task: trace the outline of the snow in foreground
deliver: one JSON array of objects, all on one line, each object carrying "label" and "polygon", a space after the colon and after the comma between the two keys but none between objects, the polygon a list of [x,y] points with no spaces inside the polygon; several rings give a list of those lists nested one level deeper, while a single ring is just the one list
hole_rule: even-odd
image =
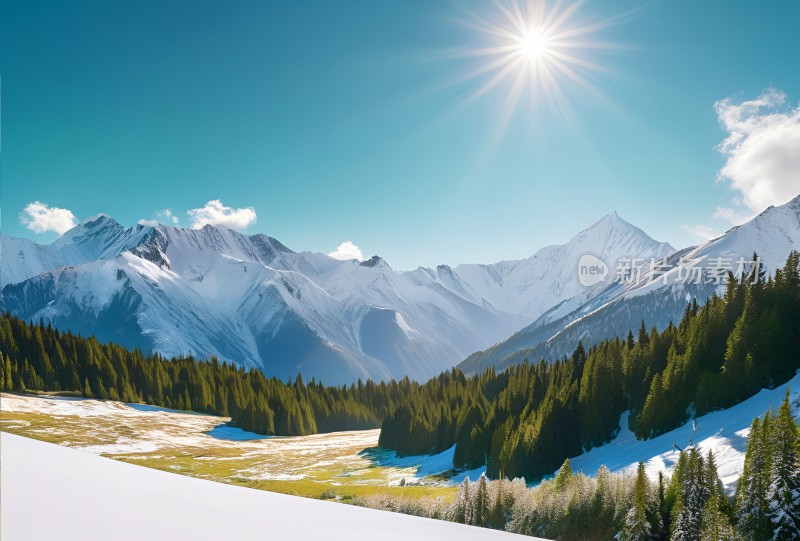
[{"label": "snow in foreground", "polygon": [[534,539],[501,532],[446,522],[267,492],[187,477],[133,465],[6,433],[0,433],[2,473],[1,480],[0,537],[4,541],[50,539],[171,539],[215,540],[222,539],[288,539],[363,540],[426,539],[447,540]]},{"label": "snow in foreground", "polygon": [[[765,389],[749,399],[726,410],[711,413],[698,418],[694,442],[703,454],[713,450],[721,481],[730,495],[735,491],[736,482],[741,474],[750,426],[753,419],[762,415],[770,408],[778,409],[788,386],[792,392],[790,399],[797,416],[797,403],[800,386],[800,375],[796,375],[787,383],[771,390]],[[689,444],[693,429],[691,420],[681,427],[650,440],[639,441],[628,428],[628,414],[624,413],[620,421],[621,431],[612,442],[570,459],[571,467],[588,475],[594,475],[601,465],[605,465],[612,471],[627,471],[634,474],[639,460],[644,461],[648,475],[655,480],[661,469],[671,474],[680,454],[674,449],[673,443],[685,449]]]}]

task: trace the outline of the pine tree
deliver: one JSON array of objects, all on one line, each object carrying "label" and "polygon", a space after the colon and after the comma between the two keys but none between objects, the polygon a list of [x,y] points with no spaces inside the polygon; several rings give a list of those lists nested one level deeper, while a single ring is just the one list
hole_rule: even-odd
[{"label": "pine tree", "polygon": [[637,471],[637,476],[634,490],[632,506],[629,510],[625,518],[621,537],[622,541],[649,541],[653,529],[651,524],[648,520],[648,503],[649,483],[645,472],[644,463],[640,461]]},{"label": "pine tree", "polygon": [[789,401],[789,389],[772,423],[769,444],[771,448],[771,460],[767,491],[769,506],[768,516],[773,528],[772,540],[779,541],[800,540],[800,464],[798,460],[798,428],[793,418]]},{"label": "pine tree", "polygon": [[5,387],[7,391],[13,390],[14,386],[13,381],[11,377],[12,372],[11,367],[11,357],[8,355],[6,355],[5,367],[6,383]]},{"label": "pine tree", "polygon": [[569,483],[572,479],[574,475],[570,464],[569,459],[566,459],[555,477],[554,481],[556,490],[561,490],[565,488]]},{"label": "pine tree", "polygon": [[722,496],[724,500],[724,490],[721,482],[718,476],[718,472],[715,459],[712,451],[710,449],[703,464],[703,470],[704,500],[707,500],[716,494]]},{"label": "pine tree", "polygon": [[737,484],[735,511],[737,533],[742,540],[749,541],[764,541],[768,539],[771,531],[767,514],[767,483],[768,451],[766,445],[769,428],[769,416],[765,415],[764,419],[755,418],[752,422],[746,451],[743,472]]},{"label": "pine tree", "polygon": [[670,530],[670,515],[671,509],[668,504],[663,471],[659,471],[658,476],[657,499],[656,511],[658,515],[657,520],[658,529],[657,536],[658,539],[666,539]]},{"label": "pine tree", "polygon": [[703,461],[696,449],[692,448],[687,454],[685,468],[681,475],[681,491],[679,501],[677,505],[678,512],[673,525],[672,541],[695,541],[699,538],[701,521],[704,505]]},{"label": "pine tree", "polygon": [[640,328],[638,334],[637,342],[639,346],[643,348],[649,344],[649,338],[646,326],[644,320],[642,319]]},{"label": "pine tree", "polygon": [[472,502],[471,491],[471,483],[467,476],[459,486],[459,490],[455,499],[448,509],[446,516],[449,521],[465,524],[469,524],[471,519],[472,511],[471,506]]},{"label": "pine tree", "polygon": [[6,388],[6,357],[0,350],[0,391],[10,390]]},{"label": "pine tree", "polygon": [[479,479],[473,497],[471,519],[470,524],[483,527],[487,527],[490,512],[488,486],[486,475],[482,474]]},{"label": "pine tree", "polygon": [[501,478],[493,483],[496,487],[488,522],[488,526],[497,529],[505,529],[506,519],[506,510],[507,500],[511,499],[513,502],[513,495],[507,494],[505,490],[506,480]]},{"label": "pine tree", "polygon": [[724,504],[721,500],[726,497],[715,491],[709,498],[704,506],[700,530],[699,541],[734,541],[735,537],[733,528],[728,517],[721,509]]}]

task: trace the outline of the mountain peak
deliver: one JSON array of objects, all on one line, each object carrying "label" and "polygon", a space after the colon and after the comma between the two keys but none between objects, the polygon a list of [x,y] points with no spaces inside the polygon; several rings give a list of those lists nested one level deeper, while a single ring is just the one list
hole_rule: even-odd
[{"label": "mountain peak", "polygon": [[107,214],[100,213],[83,220],[77,225],[65,233],[59,241],[67,242],[71,239],[73,240],[89,238],[99,234],[106,235],[115,235],[121,233],[125,228],[119,223]]},{"label": "mountain peak", "polygon": [[669,243],[656,241],[640,228],[623,219],[614,211],[583,230],[571,239],[567,245],[589,247],[596,252],[601,253],[613,247],[624,247],[629,251],[646,251],[650,248],[654,248],[657,252],[667,254],[676,251]]},{"label": "mountain peak", "polygon": [[[800,193],[784,204],[778,207],[785,207],[792,210],[800,210]],[[772,204],[769,208],[773,208]]]},{"label": "mountain peak", "polygon": [[617,230],[620,231],[635,231],[639,232],[643,235],[647,235],[643,231],[620,217],[616,211],[604,216],[594,223],[580,232],[574,238],[584,238],[589,232],[602,231],[604,232]]},{"label": "mountain peak", "polygon": [[602,224],[607,224],[615,226],[619,226],[632,227],[632,224],[621,218],[617,212],[618,211],[614,211],[604,216],[589,228]]},{"label": "mountain peak", "polygon": [[373,255],[370,259],[360,262],[358,266],[367,267],[379,267],[388,266],[388,263],[384,259],[377,255]]},{"label": "mountain peak", "polygon": [[112,217],[107,214],[101,212],[85,219],[81,221],[79,225],[86,225],[106,223],[118,223]]}]

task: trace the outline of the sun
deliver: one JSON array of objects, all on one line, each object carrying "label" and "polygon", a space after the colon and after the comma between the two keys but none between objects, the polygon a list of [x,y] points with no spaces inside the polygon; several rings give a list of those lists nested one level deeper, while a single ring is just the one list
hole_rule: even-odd
[{"label": "sun", "polygon": [[549,43],[547,37],[539,30],[535,28],[530,28],[524,35],[520,36],[519,45],[519,53],[532,61],[538,60],[548,54],[548,49]]},{"label": "sun", "polygon": [[583,1],[569,2],[565,0],[492,0],[491,7],[480,11],[463,10],[465,17],[457,19],[456,23],[472,33],[473,46],[458,52],[455,56],[471,59],[472,67],[455,82],[462,83],[474,82],[475,89],[464,99],[464,104],[469,105],[498,87],[505,87],[506,93],[498,121],[503,129],[513,114],[523,95],[528,95],[535,111],[541,111],[544,104],[549,110],[565,113],[570,109],[567,87],[578,87],[600,95],[595,85],[596,75],[611,73],[602,63],[600,55],[617,47],[599,38],[601,31],[612,23],[582,13]]}]

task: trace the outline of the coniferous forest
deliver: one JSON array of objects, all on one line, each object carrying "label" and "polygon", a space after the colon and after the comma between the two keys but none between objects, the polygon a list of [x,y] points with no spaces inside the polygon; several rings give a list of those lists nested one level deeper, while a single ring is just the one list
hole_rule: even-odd
[{"label": "coniferous forest", "polygon": [[2,345],[0,368],[0,391],[76,391],[84,397],[146,403],[151,405],[232,417],[231,424],[261,434],[304,435],[322,432],[376,428],[413,385],[408,379],[386,383],[363,382],[344,387],[326,387],[312,379],[307,385],[300,376],[288,383],[267,377],[259,370],[248,370],[214,359],[202,361],[189,357],[166,359],[158,355],[145,356],[140,350],[130,351],[116,344],[101,344],[94,337],[86,338],[43,325],[27,323],[6,313],[0,317],[0,338]]},{"label": "coniferous forest", "polygon": [[370,497],[359,499],[355,504],[564,541],[595,541],[617,539],[621,541],[787,541],[800,539],[800,430],[792,414],[788,393],[777,412],[770,411],[753,421],[746,451],[744,469],[732,499],[723,491],[713,452],[702,454],[695,446],[681,451],[671,478],[659,472],[656,481],[647,476],[643,462],[639,464],[636,474],[612,473],[603,466],[593,478],[572,471],[569,460],[565,461],[554,478],[529,489],[522,479],[489,480],[483,475],[475,482],[464,480],[454,501],[448,505],[436,500],[416,500]]},{"label": "coniferous forest", "polygon": [[[671,479],[648,480],[642,465],[635,477],[601,470],[594,479],[572,473],[567,458],[611,440],[618,431],[622,412],[630,411],[630,427],[639,438],[649,438],[682,425],[688,418],[738,403],[765,387],[774,387],[788,380],[800,366],[800,254],[792,251],[785,265],[768,278],[756,271],[737,280],[730,276],[723,296],[713,295],[703,306],[689,302],[681,320],[660,331],[645,324],[624,338],[609,339],[587,349],[580,343],[569,358],[512,366],[500,374],[492,370],[468,378],[456,368],[421,384],[407,380],[328,387],[317,381],[283,381],[215,359],[199,360],[189,357],[167,359],[53,329],[48,325],[26,322],[7,314],[0,316],[0,390],[71,391],[86,397],[146,403],[231,417],[234,425],[263,434],[300,435],[331,431],[381,427],[380,444],[405,455],[441,452],[455,445],[455,468],[487,467],[487,476],[474,483],[465,480],[453,504],[364,500],[356,503],[533,535],[562,539],[609,539],[620,533],[622,540],[669,539],[746,539],[756,541],[800,538],[800,434],[787,398],[777,413],[769,412],[752,424],[743,473],[733,502],[722,491],[712,454],[702,456],[694,447],[682,453]],[[557,470],[556,477],[531,490],[525,485]]]},{"label": "coniferous forest", "polygon": [[753,265],[750,276],[729,277],[724,295],[711,297],[703,306],[691,301],[679,323],[660,331],[642,324],[636,335],[606,340],[587,350],[579,343],[571,357],[551,362],[523,363],[498,374],[491,370],[468,379],[458,371],[444,373],[419,387],[415,387],[383,422],[380,443],[403,454],[439,453],[455,444],[455,467],[472,469],[485,464],[490,477],[524,477],[531,482],[556,470],[566,458],[611,440],[618,431],[621,413],[630,410],[630,427],[639,438],[648,438],[681,426],[689,417],[736,404],[765,387],[773,387],[790,379],[800,367],[800,254],[792,252],[784,267],[767,280]]},{"label": "coniferous forest", "polygon": [[288,383],[214,359],[203,361],[188,357],[168,359],[60,331],[40,323],[27,323],[7,314],[0,316],[2,347],[0,389],[14,391],[78,391],[82,396],[127,401],[229,416],[235,426],[263,434],[292,435],[381,427],[380,445],[395,449],[401,455],[439,453],[455,445],[454,467],[471,469],[485,464],[490,477],[522,477],[535,481],[557,469],[566,458],[611,440],[619,429],[620,414],[630,409],[630,428],[642,439],[679,427],[692,413],[699,415],[743,401],[763,387],[772,387],[789,379],[800,366],[800,254],[792,252],[783,268],[766,280],[762,274],[730,278],[724,296],[712,296],[702,307],[691,301],[677,326],[672,324],[662,331],[642,325],[636,334],[608,340],[586,350],[580,343],[571,357],[550,362],[522,363],[497,374],[493,369],[468,378],[456,368],[421,384],[407,380],[328,387],[313,380],[306,384],[300,376]]}]

